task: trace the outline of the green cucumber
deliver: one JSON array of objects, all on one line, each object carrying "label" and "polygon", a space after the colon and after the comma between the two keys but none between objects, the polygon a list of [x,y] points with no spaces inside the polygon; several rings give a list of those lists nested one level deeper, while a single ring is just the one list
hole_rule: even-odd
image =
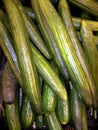
[{"label": "green cucumber", "polygon": [[[61,16],[63,20],[68,33],[74,48],[75,48],[75,51],[77,56],[79,60],[83,71],[84,71],[86,78],[86,80],[89,80],[87,81],[89,84],[89,92],[91,93],[92,97],[92,102],[94,107],[97,107],[96,92],[96,84],[93,83],[95,83],[93,79],[93,77],[91,73],[93,71],[91,71],[87,57],[85,54],[85,53],[82,47],[80,42],[79,41],[75,30],[72,22],[71,14],[68,4],[66,0],[60,0],[59,3],[58,7],[59,13]],[[81,89],[80,92],[77,85],[76,89],[77,89],[79,93],[81,93]],[[85,92],[87,88],[84,85],[84,90]],[[86,100],[87,95],[84,95],[85,99],[83,100]]]},{"label": "green cucumber", "polygon": [[[95,97],[98,101],[97,91],[98,91],[98,83],[97,79],[98,75],[98,60],[97,62],[98,53],[95,40],[94,41],[93,31],[94,30],[90,29],[94,27],[89,27],[89,26],[88,22],[84,21],[82,21],[81,26],[81,32],[80,30],[81,34],[83,48],[89,62],[89,63],[91,70],[92,74],[96,87],[97,90],[96,93],[97,94],[93,93],[93,100],[95,100]],[[98,22],[97,25],[95,26],[98,26]]]},{"label": "green cucumber", "polygon": [[19,104],[15,103],[12,103],[14,104],[5,104],[5,109],[4,107],[5,112],[7,125],[9,129],[10,130],[21,130],[21,126],[19,117],[18,106],[17,105]]},{"label": "green cucumber", "polygon": [[[67,91],[67,100],[66,101],[57,96],[56,110],[56,114],[58,119],[62,125],[65,125],[69,123],[70,119],[70,110],[69,103],[68,90]],[[61,80],[65,87],[66,87],[66,85],[63,78],[61,76],[60,78]]]},{"label": "green cucumber", "polygon": [[23,129],[27,130],[30,129],[34,121],[35,116],[33,111],[31,107],[31,105],[26,95],[24,93],[22,99],[22,104],[21,108],[20,117],[21,124]]},{"label": "green cucumber", "polygon": [[81,99],[79,95],[78,94],[78,93],[72,84],[70,84],[71,88],[70,89],[70,107],[71,119],[74,126],[76,130],[88,130],[88,125],[87,118],[86,107],[84,103]]},{"label": "green cucumber", "polygon": [[50,87],[51,86],[47,85],[47,83],[44,83],[43,87],[42,96],[42,107],[44,112],[50,112],[55,111],[56,105],[56,97],[57,97],[55,93]]},{"label": "green cucumber", "polygon": [[[57,95],[55,93],[46,82],[44,82],[42,92],[42,105],[44,113],[45,112],[49,112],[47,113],[55,111],[56,105],[56,101]],[[50,63],[52,67],[55,71],[57,73],[58,73],[58,69],[55,63],[53,61]]]},{"label": "green cucumber", "polygon": [[45,113],[46,124],[47,124],[49,130],[63,130],[62,126],[57,118],[56,113],[54,112],[50,112],[52,113]]},{"label": "green cucumber", "polygon": [[26,94],[28,98],[32,105],[34,111],[38,114],[42,113],[41,104],[41,93],[39,89],[39,84],[38,77],[35,64],[33,60],[33,57],[31,53],[31,47],[29,43],[29,39],[28,34],[27,32],[25,23],[20,11],[17,6],[13,0],[4,0],[3,2],[10,21],[11,26],[11,30],[12,34],[14,40],[15,50],[17,57],[19,67],[22,80],[23,84],[23,87]]},{"label": "green cucumber", "polygon": [[39,32],[34,23],[28,16],[24,8],[19,0],[14,0],[14,1],[19,9],[22,15],[25,22],[26,27],[30,38],[31,40],[34,44],[41,52],[47,59],[51,59],[51,53],[50,55],[49,50],[45,44],[42,37]]}]

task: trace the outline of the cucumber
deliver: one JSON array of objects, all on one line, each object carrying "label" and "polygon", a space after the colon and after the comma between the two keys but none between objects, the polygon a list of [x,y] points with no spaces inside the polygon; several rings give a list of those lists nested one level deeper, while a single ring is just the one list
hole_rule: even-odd
[{"label": "cucumber", "polygon": [[45,117],[48,129],[51,130],[63,130],[62,126],[58,120],[56,115],[55,112],[50,112],[52,113],[45,113]]},{"label": "cucumber", "polygon": [[[98,62],[96,58],[97,58],[98,54],[98,53],[95,41],[93,35],[93,31],[94,30],[90,29],[94,27],[89,27],[88,22],[87,22],[83,20],[81,24],[81,32],[80,30],[81,33],[82,43],[84,51],[88,59],[92,74],[96,87],[97,90],[95,95],[95,93],[93,93],[93,101],[95,98],[98,99],[97,95],[98,87],[98,83],[97,79],[98,75]],[[98,26],[98,22],[97,25],[95,26]]]},{"label": "cucumber", "polygon": [[[70,38],[67,30],[65,26],[63,21],[56,10],[55,9],[51,2],[48,0],[46,0],[44,3],[44,0],[31,0],[32,7],[34,11],[35,15],[39,25],[40,29],[43,33],[42,34],[45,39],[47,39],[49,45],[50,43],[53,49],[51,50],[54,50],[56,55],[55,54],[56,59],[58,56],[56,52],[59,52],[59,54],[62,58],[64,65],[66,65],[70,76],[72,81],[72,83],[73,81],[77,90],[80,94],[83,99],[83,100],[88,106],[92,106],[93,104],[93,100],[91,88],[94,88],[95,90],[95,85],[91,74],[85,64],[81,64],[79,57],[77,55],[76,50]],[[83,63],[85,63],[85,59],[82,57],[81,56]],[[96,104],[97,104],[96,98],[95,100]],[[85,67],[85,71],[84,69]]]},{"label": "cucumber", "polygon": [[88,130],[88,125],[87,118],[86,107],[84,103],[81,99],[76,90],[74,86],[71,84],[70,93],[70,107],[71,119],[74,126],[76,130]]},{"label": "cucumber", "polygon": [[41,52],[47,59],[51,59],[51,53],[50,55],[49,50],[44,42],[42,37],[39,32],[34,23],[28,16],[24,8],[20,2],[19,0],[14,0],[14,1],[19,9],[22,15],[25,22],[26,27],[29,35],[30,39],[34,44]]},{"label": "cucumber", "polygon": [[18,104],[18,95],[16,94],[14,102],[9,104],[5,103],[4,104],[5,119],[6,122],[9,130],[21,130],[22,127],[21,126],[20,118],[19,114],[19,110],[18,107],[19,109]]},{"label": "cucumber", "polygon": [[[67,89],[67,100],[66,101],[57,96],[56,111],[55,109],[57,117],[61,124],[64,125],[68,124],[70,120],[70,109],[69,102],[69,98],[68,93],[69,95],[68,91]],[[60,78],[63,84],[65,84],[64,80],[61,76]],[[65,87],[67,86],[65,85],[64,85]],[[68,87],[69,87],[69,86],[68,85]]]},{"label": "cucumber", "polygon": [[31,105],[26,95],[24,93],[22,99],[22,104],[21,108],[20,117],[21,124],[23,129],[27,130],[30,129],[34,121],[35,117],[35,115],[31,107]]},{"label": "cucumber", "polygon": [[43,87],[42,96],[42,107],[44,112],[50,112],[55,111],[56,105],[56,97],[57,97],[55,93],[50,87],[51,86],[47,85],[47,83],[44,83]]},{"label": "cucumber", "polygon": [[[42,92],[42,105],[44,113],[45,112],[49,112],[47,113],[55,111],[56,105],[56,100],[57,96],[53,90],[51,88],[46,82],[44,82]],[[51,63],[50,63],[52,67],[55,71],[57,73],[58,73],[58,69],[56,65],[52,60]]]},{"label": "cucumber", "polygon": [[3,2],[10,21],[11,26],[11,30],[12,34],[14,40],[15,50],[17,57],[19,67],[22,80],[23,84],[23,87],[26,94],[28,98],[32,105],[34,111],[38,114],[42,113],[41,104],[41,93],[39,89],[39,84],[37,72],[36,67],[34,62],[33,57],[31,53],[31,47],[29,43],[29,39],[28,34],[27,32],[25,23],[20,11],[17,6],[13,0],[4,0]]},{"label": "cucumber", "polygon": [[[91,68],[90,68],[88,60],[87,55],[85,55],[85,53],[82,47],[80,42],[79,41],[75,30],[72,22],[71,14],[68,4],[66,0],[60,0],[59,3],[58,7],[59,13],[61,16],[63,20],[68,33],[72,43],[73,43],[73,45],[75,49],[76,54],[80,62],[82,68],[85,74],[86,78],[86,81],[87,79],[89,84],[90,84],[90,82],[94,84],[90,85],[89,85],[89,89],[92,96],[92,102],[94,107],[97,107],[96,92],[96,85],[93,79],[93,77],[91,73],[92,73]],[[84,95],[86,99],[86,97],[88,95]],[[78,90],[79,90],[77,87],[75,88]],[[85,92],[86,88],[86,86],[84,90]],[[79,92],[81,93],[80,90]],[[92,59],[91,57],[90,59]],[[89,40],[89,37],[88,38]]]},{"label": "cucumber", "polygon": [[16,103],[12,103],[14,104],[5,104],[5,109],[4,107],[6,120],[9,130],[21,130],[21,125],[19,117],[18,106],[17,105],[19,104]]}]

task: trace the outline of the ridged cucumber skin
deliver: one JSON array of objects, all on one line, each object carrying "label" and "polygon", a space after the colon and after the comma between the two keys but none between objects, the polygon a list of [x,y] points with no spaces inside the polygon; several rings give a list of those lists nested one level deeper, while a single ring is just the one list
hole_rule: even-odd
[{"label": "ridged cucumber skin", "polygon": [[71,86],[70,91],[70,102],[69,100],[70,104],[70,109],[71,119],[76,130],[88,130],[87,117],[86,107],[84,103],[79,96],[78,93],[74,87],[75,86]]},{"label": "ridged cucumber skin", "polygon": [[56,113],[54,112],[50,112],[52,113],[45,113],[46,124],[47,124],[49,130],[63,130],[62,126],[57,118]]},{"label": "ridged cucumber skin", "polygon": [[31,107],[31,105],[26,95],[24,93],[23,95],[22,103],[21,107],[20,118],[21,124],[24,130],[25,129],[26,130],[31,128],[32,125],[35,117],[34,113]]},{"label": "ridged cucumber skin", "polygon": [[23,87],[26,94],[28,98],[32,105],[34,111],[38,114],[42,113],[41,104],[41,94],[39,90],[39,84],[38,77],[35,64],[34,65],[33,57],[31,53],[31,48],[29,44],[29,39],[25,25],[25,23],[21,14],[21,13],[18,8],[16,4],[12,0],[8,1],[9,0],[4,0],[3,2],[7,13],[10,20],[12,35],[14,40],[15,50],[17,57],[19,67],[21,75],[21,76],[23,83]]},{"label": "ridged cucumber skin", "polygon": [[28,16],[24,8],[20,2],[19,0],[14,0],[14,1],[19,9],[22,15],[25,22],[26,27],[30,38],[33,43],[41,52],[47,59],[51,59],[51,55],[49,51],[49,50],[45,44],[45,43],[41,35],[40,34],[40,33],[34,23]]},{"label": "ridged cucumber skin", "polygon": [[[91,87],[95,86],[95,85],[92,78],[91,78],[87,75],[90,75],[88,70],[88,68],[86,73],[85,74],[83,67],[82,67],[79,59],[76,53],[76,51],[74,47],[72,42],[71,41],[67,31],[63,22],[61,19],[61,18],[56,11],[49,0],[47,0],[45,3],[44,0],[32,0],[31,3],[32,3],[32,7],[36,16],[37,19],[40,26],[41,30],[44,30],[45,33],[42,35],[46,36],[48,35],[50,39],[49,40],[51,41],[51,45],[53,46],[52,39],[50,36],[50,32],[51,30],[51,35],[52,35],[56,42],[55,46],[56,45],[57,46],[60,53],[68,69],[70,76],[72,80],[76,85],[77,90],[80,94],[84,101],[88,106],[92,106],[93,104],[92,94],[91,91]],[[47,29],[46,31],[45,28],[42,28],[46,25],[50,29],[49,34]],[[44,20],[43,18],[44,16]],[[46,35],[45,34],[46,32]]]},{"label": "ridged cucumber skin", "polygon": [[[95,83],[93,79],[92,73],[88,60],[87,55],[85,55],[85,53],[82,47],[80,42],[79,41],[75,30],[73,25],[72,20],[71,14],[68,4],[66,0],[60,0],[59,3],[58,8],[60,16],[61,14],[62,20],[63,20],[68,33],[75,49],[77,55],[80,61],[80,63],[87,78],[88,82],[92,82],[93,84]],[[93,106],[96,107],[97,107],[96,92],[96,83],[93,87],[90,85],[89,84],[89,88],[91,92],[93,100]],[[92,60],[94,59],[90,57],[89,59],[93,59]],[[92,62],[93,64],[93,61]]]}]

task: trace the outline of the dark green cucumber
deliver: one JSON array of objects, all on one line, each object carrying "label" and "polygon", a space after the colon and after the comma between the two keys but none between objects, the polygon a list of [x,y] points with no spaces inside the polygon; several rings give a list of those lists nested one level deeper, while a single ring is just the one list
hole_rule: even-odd
[{"label": "dark green cucumber", "polygon": [[23,128],[23,129],[27,130],[30,129],[34,121],[35,116],[33,111],[31,107],[31,105],[26,95],[24,93],[23,95],[22,104],[21,108],[20,117],[21,124]]},{"label": "dark green cucumber", "polygon": [[[61,16],[63,20],[68,33],[70,37],[71,41],[72,42],[76,52],[76,56],[77,55],[80,62],[82,68],[86,76],[86,81],[87,79],[89,84],[91,83],[89,82],[93,83],[91,86],[90,84],[89,87],[89,91],[92,95],[92,101],[94,106],[97,107],[96,92],[96,85],[92,85],[95,84],[94,83],[93,78],[91,72],[90,66],[89,65],[88,60],[81,45],[80,41],[79,41],[75,30],[72,22],[71,13],[69,7],[69,6],[66,0],[60,0],[59,3],[58,7],[59,13]],[[78,87],[77,85],[76,89],[77,89],[79,93],[81,93],[77,87]],[[87,96],[88,95],[85,95],[85,99],[83,98],[85,100]],[[84,87],[85,88],[84,91],[88,88]]]},{"label": "dark green cucumber", "polygon": [[[56,105],[56,101],[57,95],[55,93],[45,81],[43,86],[42,93],[42,105],[44,113],[45,112],[49,112],[47,113],[55,111]],[[50,63],[52,67],[55,71],[57,73],[58,73],[58,69],[55,63],[53,61]]]},{"label": "dark green cucumber", "polygon": [[26,27],[30,38],[31,40],[34,44],[41,52],[47,59],[50,59],[51,57],[51,53],[50,55],[49,50],[45,44],[42,37],[39,32],[34,23],[28,16],[24,8],[20,2],[19,0],[14,0],[14,1],[19,9],[22,15],[25,22]]},{"label": "dark green cucumber", "polygon": [[[32,7],[34,11],[35,15],[40,27],[40,30],[43,30],[43,37],[47,38],[47,41],[51,42],[51,46],[52,46],[55,52],[59,52],[59,54],[62,58],[63,59],[63,63],[67,66],[68,71],[72,81],[77,85],[75,86],[83,99],[88,106],[92,106],[93,105],[93,101],[91,89],[92,88],[95,86],[93,79],[90,72],[89,71],[85,64],[81,65],[81,63],[78,56],[77,55],[76,50],[70,38],[66,28],[61,18],[58,13],[55,9],[52,4],[49,0],[46,0],[44,3],[44,0],[32,0]],[[46,26],[48,29],[48,30],[45,28]],[[84,71],[84,67],[85,69],[87,71]],[[57,55],[54,56],[58,57]],[[84,59],[81,60],[85,61]],[[53,41],[51,40],[54,39]],[[55,48],[56,45],[56,50]],[[84,61],[83,63],[85,63]],[[95,102],[97,102],[96,100]],[[56,42],[53,42],[54,41]]]},{"label": "dark green cucumber", "polygon": [[26,94],[33,107],[33,109],[37,114],[42,113],[41,104],[41,94],[39,90],[39,84],[38,77],[35,64],[33,60],[33,57],[31,51],[31,47],[29,43],[29,39],[25,24],[25,23],[20,11],[17,6],[14,2],[13,0],[4,0],[3,2],[10,21],[11,26],[11,30],[12,34],[14,40],[15,50],[17,57],[19,67],[22,80],[23,84],[23,87]]},{"label": "dark green cucumber", "polygon": [[88,130],[87,118],[86,107],[84,103],[79,96],[78,93],[74,87],[74,85],[73,87],[71,83],[70,94],[70,107],[71,119],[76,130]]},{"label": "dark green cucumber", "polygon": [[50,87],[51,86],[47,85],[48,84],[44,82],[42,94],[42,107],[44,112],[50,112],[55,111],[56,105],[56,99],[57,95],[55,93]]},{"label": "dark green cucumber", "polygon": [[50,112],[52,113],[45,113],[46,124],[47,124],[49,130],[63,130],[62,126],[58,120],[56,115],[55,112]]},{"label": "dark green cucumber", "polygon": [[[59,97],[57,97],[56,109],[56,113],[57,117],[61,124],[65,125],[69,123],[70,119],[70,113],[69,100],[68,93],[67,95],[67,100],[66,101],[64,100]],[[65,84],[64,80],[61,76],[60,78],[63,84]],[[65,86],[66,88],[66,85]]]},{"label": "dark green cucumber", "polygon": [[4,69],[2,74],[1,87],[3,100],[5,103],[10,104],[14,102],[15,102],[16,91],[15,93],[16,89],[17,81],[15,75],[14,75],[12,70],[8,61],[5,63]]},{"label": "dark green cucumber", "polygon": [[61,124],[65,125],[69,123],[70,119],[70,115],[69,106],[68,98],[66,101],[62,99],[59,97],[57,97],[57,102],[56,109],[56,113],[57,117]]}]

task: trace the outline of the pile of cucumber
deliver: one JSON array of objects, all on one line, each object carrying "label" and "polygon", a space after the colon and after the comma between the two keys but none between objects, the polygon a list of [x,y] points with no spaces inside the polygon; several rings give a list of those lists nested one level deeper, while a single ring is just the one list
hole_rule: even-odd
[{"label": "pile of cucumber", "polygon": [[98,53],[98,2],[95,0],[52,0],[29,0],[28,2],[25,0],[2,0],[0,8],[0,46],[6,58],[2,72],[1,79],[1,85],[0,89],[3,102],[1,105],[4,114],[5,120],[9,130],[21,130],[40,129],[59,130],[63,130],[65,125],[72,123],[75,130],[88,130],[87,108],[91,110],[91,114],[97,119],[98,100],[98,61],[97,59]]}]

